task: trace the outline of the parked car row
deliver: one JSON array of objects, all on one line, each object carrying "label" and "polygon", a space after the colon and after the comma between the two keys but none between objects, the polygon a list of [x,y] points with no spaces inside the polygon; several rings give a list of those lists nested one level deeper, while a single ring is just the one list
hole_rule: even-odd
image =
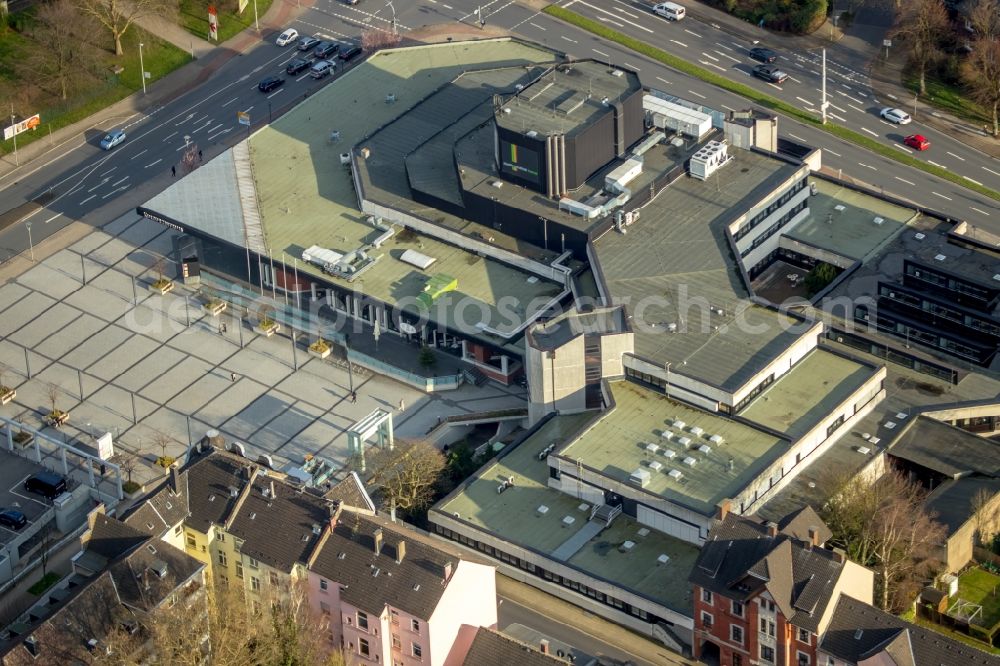
[{"label": "parked car row", "polygon": [[[286,65],[285,71],[288,76],[295,76],[308,69],[311,77],[321,79],[337,71],[337,60],[348,62],[361,54],[362,50],[358,45],[343,45],[332,40],[321,40],[315,37],[307,36],[299,37],[299,33],[292,27],[282,32],[276,40],[278,46],[287,46],[298,40],[296,49],[303,54],[293,59]],[[285,80],[282,76],[268,76],[258,84],[258,89],[264,93],[269,93],[283,85]]]}]

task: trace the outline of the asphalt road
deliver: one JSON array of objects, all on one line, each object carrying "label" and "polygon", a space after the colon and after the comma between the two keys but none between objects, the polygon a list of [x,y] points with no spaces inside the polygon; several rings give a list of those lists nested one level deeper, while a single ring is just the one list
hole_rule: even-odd
[{"label": "asphalt road", "polygon": [[[80,142],[0,178],[0,208],[8,209],[48,192],[52,201],[29,218],[32,227],[20,223],[0,232],[0,261],[30,248],[29,233],[34,244],[75,219],[100,222],[113,218],[156,194],[171,182],[170,166],[176,166],[181,176],[180,158],[192,144],[208,159],[235,143],[246,129],[237,122],[236,111],[249,111],[254,128],[285,111],[311,92],[333,80],[333,76],[317,82],[303,73],[287,79],[283,87],[266,95],[255,89],[259,79],[282,72],[286,62],[297,55],[293,47],[279,48],[272,43],[277,31],[263,36],[261,44],[228,62],[204,84],[149,114],[120,119],[114,126],[126,128],[128,139],[111,152],[100,151],[97,144],[107,127],[96,128]],[[300,33],[353,42],[366,26],[396,27],[404,33],[425,25],[455,21],[474,26],[481,20],[578,57],[599,57],[637,69],[645,84],[720,110],[746,108],[744,99],[682,74],[510,0],[396,0],[391,4],[369,0],[352,7],[337,0],[321,0],[288,24]],[[873,154],[809,126],[782,117],[778,131],[787,138],[824,149],[824,165],[888,192],[1000,233],[1000,207],[997,202],[956,185]],[[692,18],[671,25],[627,0],[605,2],[570,0],[573,10],[598,16],[611,26],[683,56],[703,59],[748,84],[769,86],[744,74],[751,62],[739,51],[750,46]],[[829,61],[832,111],[846,119],[858,119],[889,144],[898,141],[902,134],[895,126],[884,126],[865,104],[876,106],[861,72]],[[933,143],[927,157],[983,184],[1000,189],[1000,163],[942,135],[915,124],[907,126],[905,131],[925,133]],[[791,67],[797,80],[767,92],[816,108],[815,76],[810,63],[815,54],[800,54]]]},{"label": "asphalt road", "polygon": [[[821,116],[821,55],[818,51],[806,52],[783,51],[779,42],[754,44],[737,38],[710,25],[689,18],[679,22],[671,22],[652,13],[644,3],[621,0],[600,3],[583,0],[570,0],[565,7],[733,80],[749,85],[817,116]],[[1000,191],[1000,161],[971,148],[952,137],[921,123],[919,114],[908,125],[897,125],[881,118],[879,111],[886,107],[897,107],[914,115],[913,100],[879,99],[871,89],[868,73],[835,61],[828,52],[827,63],[828,119],[937,166],[946,168],[969,180]],[[755,45],[770,47],[779,54],[776,64],[790,76],[780,85],[752,77],[752,67],[757,63],[749,58],[748,52]],[[915,151],[903,144],[903,137],[918,133],[930,140],[931,148],[925,151]],[[679,96],[684,96],[683,91],[672,91]]]}]

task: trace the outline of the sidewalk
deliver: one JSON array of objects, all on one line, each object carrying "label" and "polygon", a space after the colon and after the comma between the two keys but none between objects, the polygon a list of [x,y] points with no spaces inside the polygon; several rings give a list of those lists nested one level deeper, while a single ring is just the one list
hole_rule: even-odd
[{"label": "sidewalk", "polygon": [[94,127],[116,124],[137,114],[150,114],[204,82],[234,57],[241,55],[262,39],[278,29],[283,29],[290,19],[313,4],[313,0],[306,0],[300,5],[289,0],[276,0],[260,19],[261,29],[259,36],[253,28],[245,30],[224,43],[217,46],[194,36],[175,24],[161,19],[142,19],[138,23],[148,31],[155,34],[185,51],[195,55],[195,60],[150,85],[147,94],[138,92],[72,125],[54,131],[49,138],[35,141],[18,150],[19,167],[15,165],[14,154],[0,156],[0,185],[8,185],[7,177],[13,175],[15,182],[18,177],[17,172],[29,172],[32,162],[44,157],[52,158],[84,141],[84,132]]}]

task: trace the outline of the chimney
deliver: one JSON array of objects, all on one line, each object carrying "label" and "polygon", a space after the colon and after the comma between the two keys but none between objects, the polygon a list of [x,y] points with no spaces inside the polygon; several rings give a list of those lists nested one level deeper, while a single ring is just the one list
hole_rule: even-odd
[{"label": "chimney", "polygon": [[170,467],[169,474],[169,481],[168,481],[171,492],[176,495],[180,495],[181,490],[179,466],[175,464]]},{"label": "chimney", "polygon": [[377,528],[373,533],[374,545],[374,551],[376,555],[380,555],[383,543],[383,532],[381,528]]},{"label": "chimney", "polygon": [[549,639],[541,639],[539,649],[543,654],[548,655],[549,653]]},{"label": "chimney", "polygon": [[773,538],[777,536],[778,532],[778,526],[774,521],[769,521],[765,523],[767,531],[768,536]]},{"label": "chimney", "polygon": [[819,540],[819,531],[818,527],[814,526],[810,526],[808,529],[808,533],[809,541],[812,546],[816,547],[820,545]]},{"label": "chimney", "polygon": [[724,521],[731,510],[732,505],[732,501],[728,499],[724,499],[717,504],[717,520]]},{"label": "chimney", "polygon": [[400,540],[397,545],[396,550],[396,563],[401,564],[405,558],[406,552],[406,543],[404,540]]},{"label": "chimney", "polygon": [[447,561],[443,566],[443,582],[446,583],[450,580],[453,570],[453,566],[451,561]]},{"label": "chimney", "polygon": [[840,548],[833,548],[832,550],[833,558],[836,562],[841,563],[845,562],[846,556],[845,551]]}]

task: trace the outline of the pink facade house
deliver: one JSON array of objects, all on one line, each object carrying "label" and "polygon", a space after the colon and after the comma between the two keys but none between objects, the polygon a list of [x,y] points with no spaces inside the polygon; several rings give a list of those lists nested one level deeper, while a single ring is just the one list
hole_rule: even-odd
[{"label": "pink facade house", "polygon": [[463,560],[441,550],[428,539],[380,517],[354,512],[346,508],[330,522],[308,564],[308,585],[310,602],[315,611],[329,615],[331,648],[345,647],[357,664],[376,664],[390,666],[458,666],[462,664],[479,627],[495,628],[497,621],[495,571],[493,567]]}]

